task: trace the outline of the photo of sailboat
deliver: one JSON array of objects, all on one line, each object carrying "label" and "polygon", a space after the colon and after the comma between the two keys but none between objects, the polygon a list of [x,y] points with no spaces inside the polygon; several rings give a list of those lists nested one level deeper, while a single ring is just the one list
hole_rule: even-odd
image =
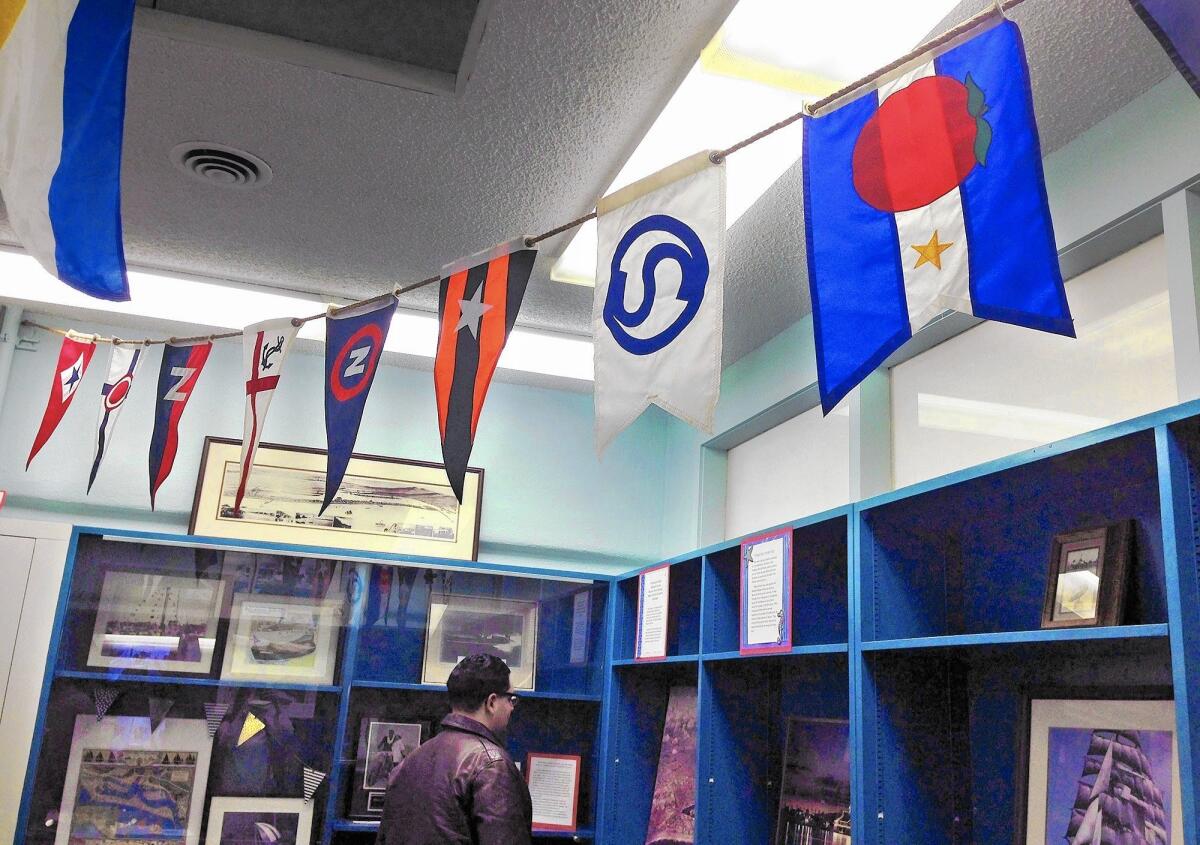
[{"label": "photo of sailboat", "polygon": [[1168,845],[1171,841],[1171,800],[1169,782],[1173,749],[1173,737],[1170,731],[1064,728],[1051,728],[1049,734],[1050,771],[1045,842],[1071,845]]}]

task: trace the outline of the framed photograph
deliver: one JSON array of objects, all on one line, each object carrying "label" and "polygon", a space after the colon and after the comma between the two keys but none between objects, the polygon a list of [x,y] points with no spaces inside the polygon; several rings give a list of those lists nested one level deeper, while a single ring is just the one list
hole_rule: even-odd
[{"label": "framed photograph", "polygon": [[118,841],[137,845],[170,841],[186,845],[198,845],[212,744],[204,719],[166,719],[152,732],[149,717],[107,717],[99,721],[91,713],[76,716],[55,840],[56,845],[103,845]]},{"label": "framed photograph", "polygon": [[581,756],[530,752],[527,756],[525,774],[532,801],[533,812],[532,825],[534,831],[556,831],[573,832],[577,830],[579,789],[582,761]]},{"label": "framed photograph", "polygon": [[265,842],[274,845],[308,845],[311,836],[313,803],[299,798],[226,797],[214,796],[209,806],[206,845],[260,845]]},{"label": "framed photograph", "polygon": [[1075,697],[1051,692],[1029,697],[1028,730],[1025,742],[1024,788],[1017,791],[1024,804],[1019,820],[1022,829],[1016,842],[1029,845],[1053,842],[1126,842],[1138,845],[1184,845],[1174,701],[1167,699],[1103,699]]},{"label": "framed photograph", "polygon": [[422,682],[426,684],[444,684],[452,670],[463,657],[478,653],[488,653],[500,657],[510,667],[512,688],[532,691],[535,687],[537,635],[537,604],[533,602],[462,595],[431,595],[426,632]]},{"label": "framed photograph", "polygon": [[221,676],[225,680],[251,680],[322,685],[333,684],[342,604],[338,602],[283,596],[242,595],[234,596]]},{"label": "framed photograph", "polygon": [[351,800],[351,816],[357,818],[378,818],[382,816],[384,797],[390,774],[429,734],[429,722],[397,722],[368,717],[361,720]]},{"label": "framed photograph", "polygon": [[851,840],[849,724],[848,720],[792,717],[788,720],[787,738],[784,751],[780,798],[774,841],[775,845],[790,845],[801,842],[825,842],[838,845],[849,845]]},{"label": "framed photograph", "polygon": [[211,668],[224,585],[223,581],[137,572],[111,571],[105,573],[87,663],[91,667],[119,668],[181,673],[208,673]]},{"label": "framed photograph", "polygon": [[1041,625],[1042,629],[1053,628],[1120,625],[1122,620],[1132,544],[1133,524],[1130,520],[1104,526],[1057,535],[1053,541]]},{"label": "framed photograph", "polygon": [[466,473],[463,505],[457,501],[441,464],[357,454],[352,455],[340,490],[328,509],[320,513],[325,483],[326,451],[261,443],[240,512],[233,510],[240,478],[241,442],[233,439],[207,437],[201,463],[189,530],[189,534],[469,560],[477,557],[483,470],[471,467]]}]

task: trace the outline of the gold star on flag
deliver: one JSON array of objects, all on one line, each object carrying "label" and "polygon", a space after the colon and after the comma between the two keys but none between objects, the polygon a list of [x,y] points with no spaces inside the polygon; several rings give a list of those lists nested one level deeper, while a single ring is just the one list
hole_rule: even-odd
[{"label": "gold star on flag", "polygon": [[913,268],[918,268],[927,263],[933,264],[939,271],[942,267],[940,254],[952,246],[954,242],[940,242],[937,230],[935,230],[929,242],[924,245],[911,245],[912,249],[916,250],[920,256]]}]

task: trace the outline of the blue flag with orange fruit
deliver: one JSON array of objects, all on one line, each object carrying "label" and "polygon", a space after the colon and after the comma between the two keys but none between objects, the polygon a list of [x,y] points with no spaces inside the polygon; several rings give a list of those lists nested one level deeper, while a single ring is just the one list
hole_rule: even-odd
[{"label": "blue flag with orange fruit", "polygon": [[1074,332],[1061,274],[1047,201],[1025,54],[1018,26],[1006,19],[895,80],[823,116],[805,117],[803,166],[808,265],[821,402],[826,413],[927,322],[946,309],[1072,337]]}]

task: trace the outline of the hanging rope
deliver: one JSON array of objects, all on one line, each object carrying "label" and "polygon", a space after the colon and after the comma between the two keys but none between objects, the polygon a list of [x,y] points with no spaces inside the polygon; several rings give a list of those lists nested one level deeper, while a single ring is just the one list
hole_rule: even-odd
[{"label": "hanging rope", "polygon": [[[813,103],[807,104],[804,109],[724,149],[712,153],[709,160],[718,165],[732,154],[792,124],[806,116],[815,116],[823,109],[868,87],[882,83],[891,74],[913,61],[934,52],[994,16],[1005,17],[1005,12],[1021,4],[1026,0],[994,0],[993,4],[974,16],[928,41],[883,67]],[[440,275],[405,285],[397,285],[391,292],[342,306],[331,306],[323,313],[293,319],[291,323],[296,326],[363,307],[386,302],[389,297],[394,298],[440,281]],[[95,336],[96,343],[155,345],[170,343],[181,345],[241,337],[242,330],[215,334],[157,339],[133,340]],[[523,238],[525,246],[530,249],[543,241],[576,228],[595,218],[597,214],[595,210],[538,235]],[[22,325],[65,336],[68,330],[48,326],[26,319]]]}]

